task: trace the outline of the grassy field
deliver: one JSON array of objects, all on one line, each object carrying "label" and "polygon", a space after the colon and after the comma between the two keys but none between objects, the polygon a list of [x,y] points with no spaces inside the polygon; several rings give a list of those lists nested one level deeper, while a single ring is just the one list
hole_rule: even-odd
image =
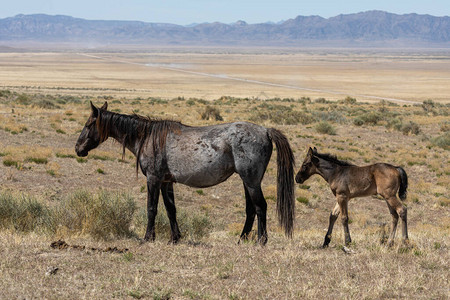
[{"label": "grassy field", "polygon": [[[449,53],[389,53],[344,51],[240,50],[220,51],[216,49],[175,51],[152,51],[145,53],[0,53],[0,245],[1,261],[0,298],[195,299],[399,299],[445,299],[449,298],[450,165]],[[326,183],[317,176],[296,187],[296,221],[293,239],[285,238],[276,218],[276,164],[273,156],[263,181],[263,190],[268,203],[268,244],[263,248],[253,241],[237,245],[245,217],[245,200],[241,180],[235,174],[224,183],[207,189],[195,189],[175,184],[175,196],[183,238],[178,245],[168,245],[169,233],[164,208],[160,205],[157,222],[157,240],[153,243],[139,243],[145,231],[146,188],[144,175],[136,176],[134,159],[128,151],[123,159],[120,145],[110,139],[83,159],[76,157],[73,146],[89,114],[89,100],[99,105],[108,100],[110,110],[127,114],[134,113],[178,120],[190,125],[204,125],[243,120],[282,130],[289,138],[299,168],[309,146],[359,165],[383,161],[404,167],[410,179],[407,199],[410,243],[402,246],[398,235],[394,246],[389,248],[384,244],[391,218],[386,203],[375,197],[355,199],[349,203],[350,227],[353,241],[350,254],[343,251],[343,230],[338,220],[329,249],[321,249],[330,211],[336,202]],[[61,238],[71,247],[51,248],[49,244]],[[375,97],[408,101],[382,100]]]}]

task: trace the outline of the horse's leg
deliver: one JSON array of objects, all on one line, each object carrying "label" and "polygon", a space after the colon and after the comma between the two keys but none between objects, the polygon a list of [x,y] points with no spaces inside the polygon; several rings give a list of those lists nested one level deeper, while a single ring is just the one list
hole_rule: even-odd
[{"label": "horse's leg", "polygon": [[341,194],[342,195],[337,194],[337,200],[340,207],[341,220],[343,225],[345,240],[345,244],[347,245],[351,243],[351,239],[349,231],[348,222],[349,218],[348,217],[348,202],[349,198],[345,195]]},{"label": "horse's leg", "polygon": [[266,227],[266,218],[267,204],[262,192],[260,184],[254,187],[246,185],[248,193],[253,203],[255,208],[255,212],[257,216],[258,224],[258,240],[260,244],[265,245],[268,239]]},{"label": "horse's leg", "polygon": [[181,235],[176,218],[176,210],[174,198],[173,183],[172,182],[168,183],[162,183],[161,190],[168,218],[169,218],[171,230],[171,238],[169,243],[177,243],[181,236]]},{"label": "horse's leg", "polygon": [[397,212],[391,205],[387,199],[386,202],[390,211],[392,218],[391,230],[387,243],[388,246],[392,246],[392,245],[394,241],[397,227],[399,216]]},{"label": "horse's leg", "polygon": [[392,196],[387,199],[388,204],[393,208],[401,219],[402,221],[402,239],[404,243],[408,240],[407,225],[407,209],[396,196]]},{"label": "horse's leg", "polygon": [[324,242],[323,247],[324,248],[328,246],[331,240],[332,233],[334,224],[338,217],[340,213],[340,207],[338,203],[336,203],[336,204],[329,216],[329,225],[328,230],[326,234]]},{"label": "horse's leg", "polygon": [[148,176],[147,179],[148,197],[147,204],[148,222],[146,232],[144,239],[146,241],[150,240],[153,241],[155,240],[155,219],[157,212],[158,201],[161,184],[159,180],[152,176]]},{"label": "horse's leg", "polygon": [[245,198],[246,200],[246,219],[244,227],[242,233],[241,233],[239,242],[242,240],[246,240],[248,239],[248,235],[252,229],[256,213],[254,204],[253,203],[247,188],[244,183]]}]

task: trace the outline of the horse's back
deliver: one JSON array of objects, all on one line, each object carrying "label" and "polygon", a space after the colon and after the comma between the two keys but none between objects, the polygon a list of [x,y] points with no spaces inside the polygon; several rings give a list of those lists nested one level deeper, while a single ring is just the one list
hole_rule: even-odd
[{"label": "horse's back", "polygon": [[[267,133],[267,129],[256,124],[245,122],[236,122],[223,124],[199,127],[182,127],[180,131],[171,133],[167,138],[166,145],[166,154],[168,167],[171,174],[177,181],[188,185],[202,187],[211,186],[224,181],[235,172],[240,174],[249,168],[258,177],[262,177],[271,154],[272,145]],[[254,167],[255,164],[260,164],[265,167],[261,174],[260,167]]]}]

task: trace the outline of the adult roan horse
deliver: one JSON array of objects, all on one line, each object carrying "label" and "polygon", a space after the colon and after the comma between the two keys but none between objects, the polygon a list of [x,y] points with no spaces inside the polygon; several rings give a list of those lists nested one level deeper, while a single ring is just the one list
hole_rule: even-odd
[{"label": "adult roan horse", "polygon": [[279,221],[287,236],[292,236],[294,217],[294,157],[287,139],[280,131],[245,122],[239,122],[201,127],[193,127],[184,125],[179,122],[168,120],[157,120],[137,115],[126,115],[107,111],[107,102],[99,109],[91,103],[91,113],[76,143],[75,149],[78,156],[87,156],[89,151],[97,147],[110,136],[123,145],[123,154],[127,148],[136,156],[136,172],[139,167],[147,178],[148,196],[147,208],[148,222],[144,240],[155,240],[155,220],[159,195],[161,191],[171,228],[171,242],[176,243],[181,236],[177,222],[174,198],[173,183],[177,182],[193,187],[210,187],[225,181],[234,173],[238,173],[243,182],[246,202],[246,221],[239,239],[246,239],[252,228],[256,214],[258,222],[258,241],[262,244],[267,243],[266,218],[267,204],[261,188],[261,182],[273,150],[272,141],[276,144],[277,152],[277,212]]},{"label": "adult roan horse", "polygon": [[392,216],[392,223],[391,232],[387,244],[392,245],[394,239],[399,217],[402,219],[402,238],[404,242],[408,240],[407,225],[407,207],[396,197],[397,191],[401,200],[406,199],[408,180],[406,172],[403,168],[384,163],[377,163],[372,165],[360,167],[338,159],[334,156],[329,154],[322,154],[318,153],[316,148],[312,149],[310,147],[300,170],[297,174],[295,179],[297,183],[302,183],[314,174],[318,174],[327,181],[333,193],[336,197],[337,203],[331,213],[329,219],[329,225],[324,242],[323,247],[327,247],[330,242],[334,224],[340,213],[343,225],[345,238],[345,244],[349,244],[351,241],[348,225],[348,202],[350,198],[361,197],[379,194],[385,199]]}]

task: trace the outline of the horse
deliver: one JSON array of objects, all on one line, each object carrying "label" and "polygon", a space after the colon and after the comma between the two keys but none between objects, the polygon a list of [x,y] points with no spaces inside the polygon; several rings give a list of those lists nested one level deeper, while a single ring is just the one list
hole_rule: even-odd
[{"label": "horse", "polygon": [[351,244],[351,239],[348,226],[348,202],[351,198],[368,196],[377,194],[383,197],[386,202],[392,217],[391,231],[387,243],[391,247],[395,236],[399,216],[402,221],[402,239],[404,243],[408,240],[407,225],[407,208],[396,196],[397,192],[401,200],[405,200],[407,195],[408,179],[406,172],[402,167],[392,165],[385,163],[378,163],[366,166],[357,166],[347,162],[339,160],[334,155],[318,153],[316,148],[313,149],[310,147],[300,170],[296,175],[295,179],[297,183],[302,184],[314,174],[319,174],[329,185],[336,198],[337,202],[329,217],[329,225],[322,248],[327,247],[330,242],[334,224],[340,213],[344,231],[346,245]]},{"label": "horse", "polygon": [[271,156],[274,142],[277,150],[277,210],[278,220],[287,237],[292,237],[295,205],[294,194],[294,156],[286,136],[279,129],[267,128],[248,122],[238,122],[198,127],[188,126],[174,120],[160,120],[135,114],[129,115],[107,111],[108,102],[101,107],[97,107],[91,102],[91,113],[75,145],[76,154],[81,157],[87,156],[89,151],[96,148],[110,137],[119,142],[123,148],[123,156],[126,148],[136,156],[136,174],[139,167],[147,179],[147,207],[148,221],[144,241],[155,241],[155,219],[157,212],[159,194],[161,193],[170,223],[171,233],[170,243],[177,243],[181,237],[177,221],[173,184],[179,183],[192,187],[200,188],[211,187],[227,180],[232,174],[237,173],[243,181],[246,205],[246,219],[239,241],[247,239],[257,215],[257,241],[264,246],[267,242],[266,218],[267,204],[261,188],[261,182]]}]

